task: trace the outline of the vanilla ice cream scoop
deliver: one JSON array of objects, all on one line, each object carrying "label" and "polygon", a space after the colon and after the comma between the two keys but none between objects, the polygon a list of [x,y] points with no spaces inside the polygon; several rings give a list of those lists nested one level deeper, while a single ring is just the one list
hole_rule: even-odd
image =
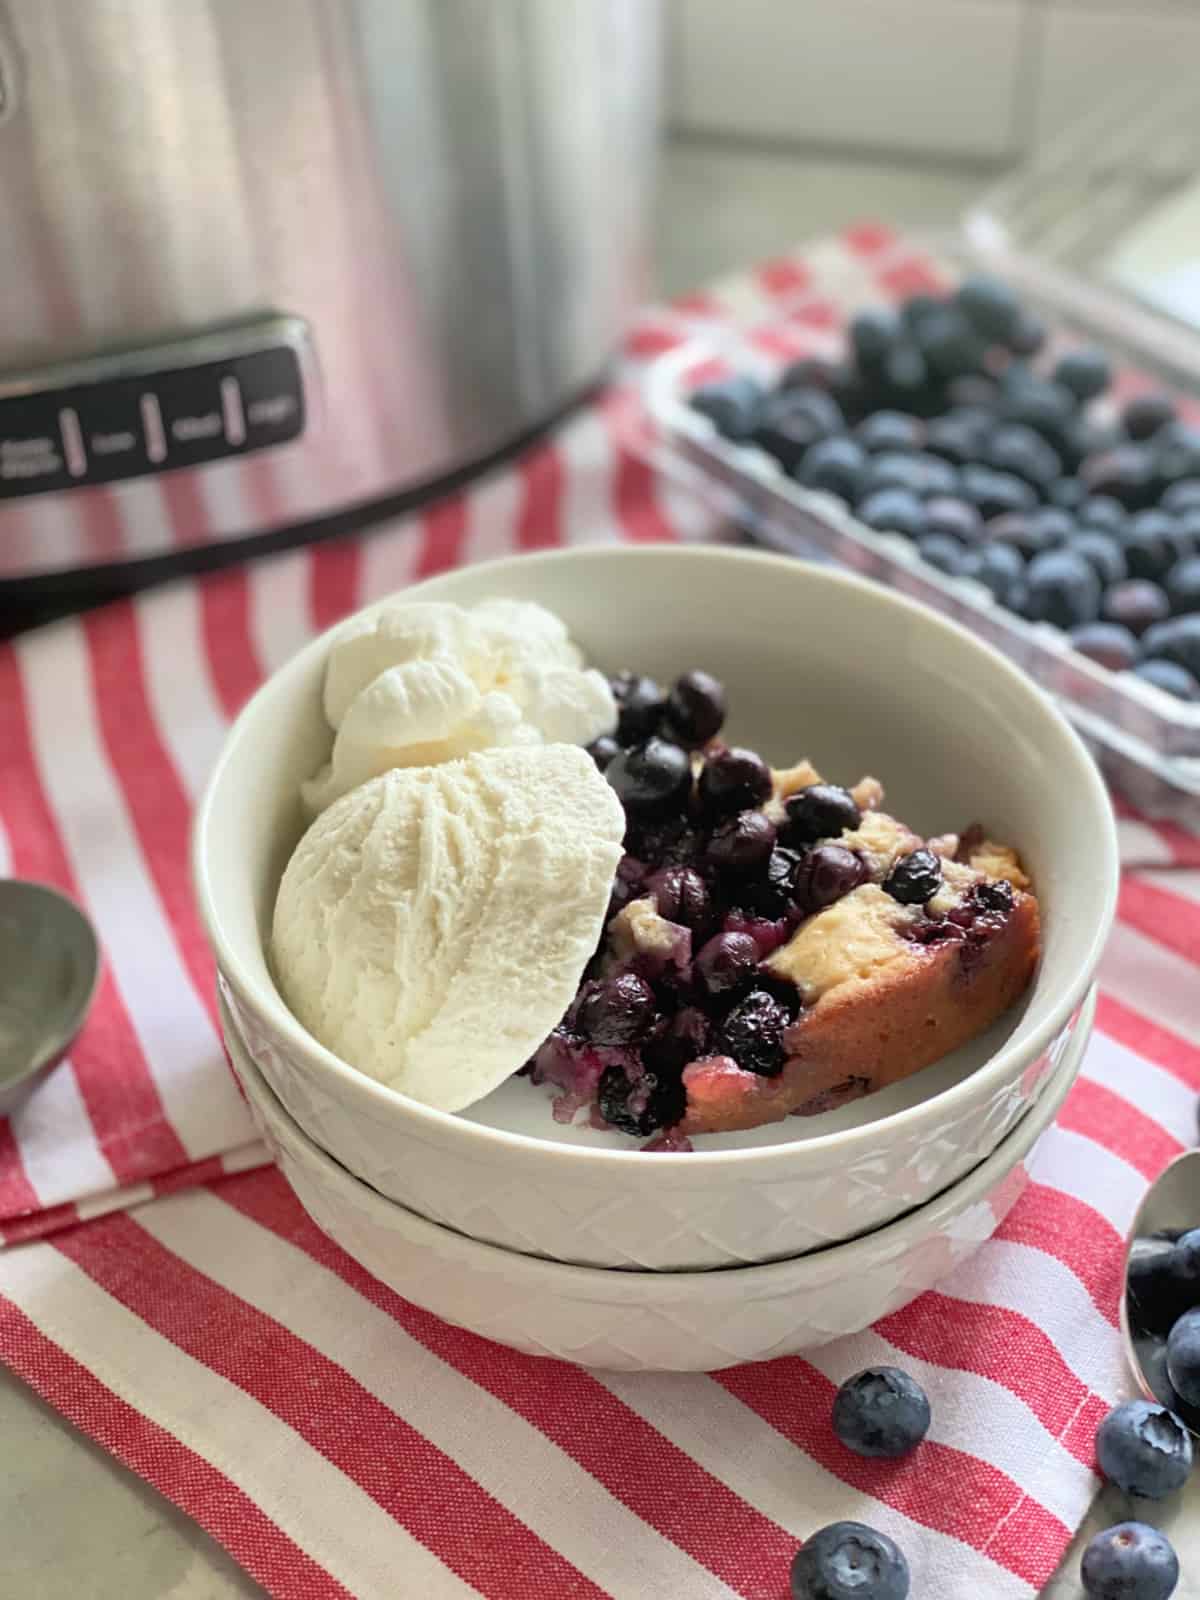
[{"label": "vanilla ice cream scoop", "polygon": [[282,995],[297,1018],[318,1040],[352,1066],[428,1105],[455,1112],[481,1098],[523,1065],[563,1016],[600,938],[625,825],[622,807],[585,750],[564,743],[490,749],[432,766],[395,768],[362,784],[323,811],[298,844],[281,882],[274,913],[271,956]]},{"label": "vanilla ice cream scoop", "polygon": [[393,768],[435,765],[485,749],[561,742],[584,745],[616,726],[616,708],[608,683],[601,673],[588,669],[560,619],[534,603],[495,598],[468,608],[445,602],[397,602],[345,625],[332,644],[323,687],[323,707],[335,737],[330,762],[302,789],[305,804],[313,814],[367,780]]}]

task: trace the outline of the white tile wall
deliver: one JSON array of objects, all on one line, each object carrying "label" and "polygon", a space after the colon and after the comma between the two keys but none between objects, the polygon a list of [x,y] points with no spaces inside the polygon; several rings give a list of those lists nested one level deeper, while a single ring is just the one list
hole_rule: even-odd
[{"label": "white tile wall", "polygon": [[1129,95],[1144,86],[1148,103],[1185,73],[1200,81],[1200,7],[1192,0],[1173,5],[1166,0],[1134,6],[1098,8],[1094,0],[1086,7],[1077,0],[1061,0],[1042,17],[1031,104],[1034,142],[1044,142],[1076,120],[1102,108],[1106,99]]}]

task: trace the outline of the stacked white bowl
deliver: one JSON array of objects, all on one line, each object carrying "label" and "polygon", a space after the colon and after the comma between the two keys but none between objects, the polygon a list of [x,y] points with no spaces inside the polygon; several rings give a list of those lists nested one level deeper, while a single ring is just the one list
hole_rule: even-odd
[{"label": "stacked white bowl", "polygon": [[375,1082],[326,1051],[289,1013],[271,979],[266,942],[279,876],[303,828],[298,787],[329,755],[320,691],[332,633],[317,639],[262,687],[235,725],[196,819],[195,868],[200,904],[217,957],[230,1058],[283,1171],[317,1222],[382,1280],[438,1314],[519,1347],[608,1367],[711,1367],[793,1351],[860,1328],[924,1290],[993,1231],[1019,1193],[1026,1157],[1075,1077],[1091,1020],[1089,990],[1114,910],[1118,858],[1109,801],[1089,757],[1059,712],[1015,666],[932,612],[856,577],[784,559],[721,549],[600,547],[463,568],[406,593],[468,604],[494,594],[537,601],[560,615],[593,664],[611,672],[627,667],[667,680],[698,666],[726,682],[731,710],[728,736],[783,766],[805,755],[834,782],[874,774],[887,785],[887,808],[930,835],[977,820],[1020,850],[1040,896],[1044,925],[1043,961],[1025,1003],[978,1041],[900,1084],[826,1115],[697,1139],[692,1153],[647,1156],[619,1134],[555,1123],[545,1092],[516,1077],[462,1115],[437,1112]]}]

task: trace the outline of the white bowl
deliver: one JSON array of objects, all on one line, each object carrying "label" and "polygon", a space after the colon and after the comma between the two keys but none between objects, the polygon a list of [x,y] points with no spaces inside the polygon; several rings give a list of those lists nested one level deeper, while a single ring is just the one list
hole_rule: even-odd
[{"label": "white bowl", "polygon": [[348,1173],[315,1145],[291,1119],[234,1035],[230,1037],[230,1055],[262,1134],[303,1207],[324,1232],[388,1287],[443,1319],[522,1351],[610,1370],[708,1370],[796,1353],[860,1330],[904,1305],[945,1277],[994,1233],[1026,1186],[1028,1157],[1041,1133],[1049,1126],[1078,1072],[1096,1008],[1094,992],[1086,1000],[1072,1042],[1033,1109],[976,1170],[940,1196],[878,1232],[790,1260],[702,1272],[655,1272],[581,1267],[506,1251],[441,1227],[387,1199]]},{"label": "white bowl", "polygon": [[665,678],[700,665],[726,680],[732,708],[730,735],[782,764],[806,753],[832,779],[851,781],[870,771],[887,784],[889,808],[927,834],[979,820],[1021,850],[1035,878],[1045,921],[1045,956],[1026,1003],[981,1040],[901,1084],[826,1116],[698,1139],[692,1155],[647,1157],[616,1134],[555,1124],[543,1092],[516,1078],[463,1115],[429,1109],[355,1071],[316,1042],[291,1015],[274,986],[264,950],[278,878],[303,826],[297,787],[329,753],[319,694],[331,633],[316,640],[262,687],[235,724],[196,818],[194,862],[199,899],[237,1030],[276,1094],[311,1138],[372,1187],[432,1220],[507,1248],[595,1266],[708,1267],[787,1257],[874,1229],[944,1189],[987,1157],[1037,1096],[1064,1049],[1112,920],[1118,871],[1115,832],[1105,789],[1079,740],[1048,699],[1017,668],[933,612],[850,575],[781,558],[714,548],[589,549],[467,567],[407,592],[469,603],[496,593],[537,600],[559,613],[594,662],[611,671],[630,664]]}]

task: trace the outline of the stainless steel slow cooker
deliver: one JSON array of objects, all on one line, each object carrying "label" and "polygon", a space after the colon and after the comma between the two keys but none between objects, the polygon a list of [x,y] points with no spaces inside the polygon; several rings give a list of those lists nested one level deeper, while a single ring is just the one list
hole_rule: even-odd
[{"label": "stainless steel slow cooker", "polygon": [[80,0],[0,0],[0,584],[113,567],[271,534],[434,486],[488,458],[549,418],[601,375],[625,319],[642,292],[658,81],[658,18],[655,0]]}]

